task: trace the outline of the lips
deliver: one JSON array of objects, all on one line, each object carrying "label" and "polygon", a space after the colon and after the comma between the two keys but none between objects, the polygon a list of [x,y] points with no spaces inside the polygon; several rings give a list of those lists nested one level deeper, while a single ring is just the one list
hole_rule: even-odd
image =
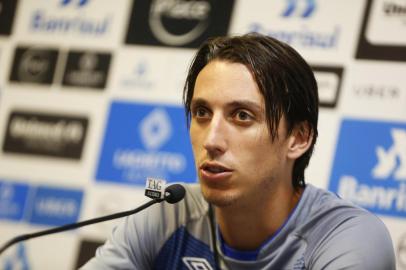
[{"label": "lips", "polygon": [[200,173],[201,177],[203,180],[212,181],[220,181],[225,180],[230,177],[232,173],[232,169],[231,169],[224,165],[216,162],[204,162],[200,167]]},{"label": "lips", "polygon": [[219,163],[213,162],[204,162],[200,167],[200,169],[213,173],[220,173],[225,172],[229,172],[232,170],[227,167]]}]

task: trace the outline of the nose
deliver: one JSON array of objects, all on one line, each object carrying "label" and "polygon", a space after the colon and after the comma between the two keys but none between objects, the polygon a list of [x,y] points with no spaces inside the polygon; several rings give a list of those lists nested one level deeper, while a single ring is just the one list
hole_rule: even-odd
[{"label": "nose", "polygon": [[226,122],[221,116],[217,115],[218,116],[213,116],[210,122],[206,128],[207,128],[204,141],[203,146],[207,151],[209,156],[213,158],[223,154],[226,150],[227,145],[226,136]]}]

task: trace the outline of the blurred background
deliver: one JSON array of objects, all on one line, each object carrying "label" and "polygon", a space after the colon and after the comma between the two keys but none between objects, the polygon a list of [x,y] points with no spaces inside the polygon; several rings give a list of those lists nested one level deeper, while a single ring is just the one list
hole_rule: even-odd
[{"label": "blurred background", "polygon": [[[319,87],[320,103],[319,137],[314,155],[306,174],[307,182],[330,190],[378,215],[390,230],[397,258],[398,269],[406,269],[406,0],[283,0],[277,1],[255,0],[139,0],[0,0],[0,245],[15,236],[137,207],[148,198],[143,196],[146,177],[162,178],[172,182],[196,182],[193,159],[181,101],[183,85],[187,69],[199,43],[211,36],[241,34],[254,31],[273,36],[290,44],[307,60],[314,70]],[[117,220],[86,227],[82,229],[31,240],[14,246],[0,256],[0,269],[76,269],[94,254],[94,249],[108,237]]]}]

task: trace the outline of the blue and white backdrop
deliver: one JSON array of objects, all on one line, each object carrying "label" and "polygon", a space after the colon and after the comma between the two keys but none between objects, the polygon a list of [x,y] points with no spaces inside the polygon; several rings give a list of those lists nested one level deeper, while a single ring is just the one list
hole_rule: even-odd
[{"label": "blue and white backdrop", "polygon": [[[51,227],[134,208],[144,202],[143,189],[146,176],[162,177],[170,181],[196,182],[196,175],[181,103],[181,94],[187,68],[198,45],[209,36],[239,34],[254,31],[273,36],[290,44],[300,52],[311,65],[317,77],[321,102],[319,131],[320,137],[307,174],[308,183],[329,189],[375,213],[385,222],[392,236],[399,270],[406,268],[406,0],[286,0],[276,1],[254,0],[142,0],[0,0],[0,244],[19,234],[46,229]],[[0,257],[0,269],[75,269],[85,261],[98,244],[105,240],[117,220],[74,231],[32,240],[13,247]]]}]

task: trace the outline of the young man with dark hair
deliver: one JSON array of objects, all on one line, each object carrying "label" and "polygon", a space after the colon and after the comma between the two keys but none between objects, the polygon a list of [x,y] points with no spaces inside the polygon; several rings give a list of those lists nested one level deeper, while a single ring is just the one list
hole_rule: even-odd
[{"label": "young man with dark hair", "polygon": [[190,67],[184,90],[184,102],[190,130],[190,134],[200,185],[186,185],[187,193],[185,199],[176,205],[160,204],[129,218],[115,229],[112,236],[83,269],[324,269],[353,269],[384,270],[395,269],[395,261],[391,239],[383,223],[371,213],[342,200],[333,194],[304,183],[304,171],[308,164],[317,138],[318,101],[317,86],[312,70],[299,54],[289,46],[273,38],[253,33],[241,36],[213,38],[209,40],[200,47]]}]

